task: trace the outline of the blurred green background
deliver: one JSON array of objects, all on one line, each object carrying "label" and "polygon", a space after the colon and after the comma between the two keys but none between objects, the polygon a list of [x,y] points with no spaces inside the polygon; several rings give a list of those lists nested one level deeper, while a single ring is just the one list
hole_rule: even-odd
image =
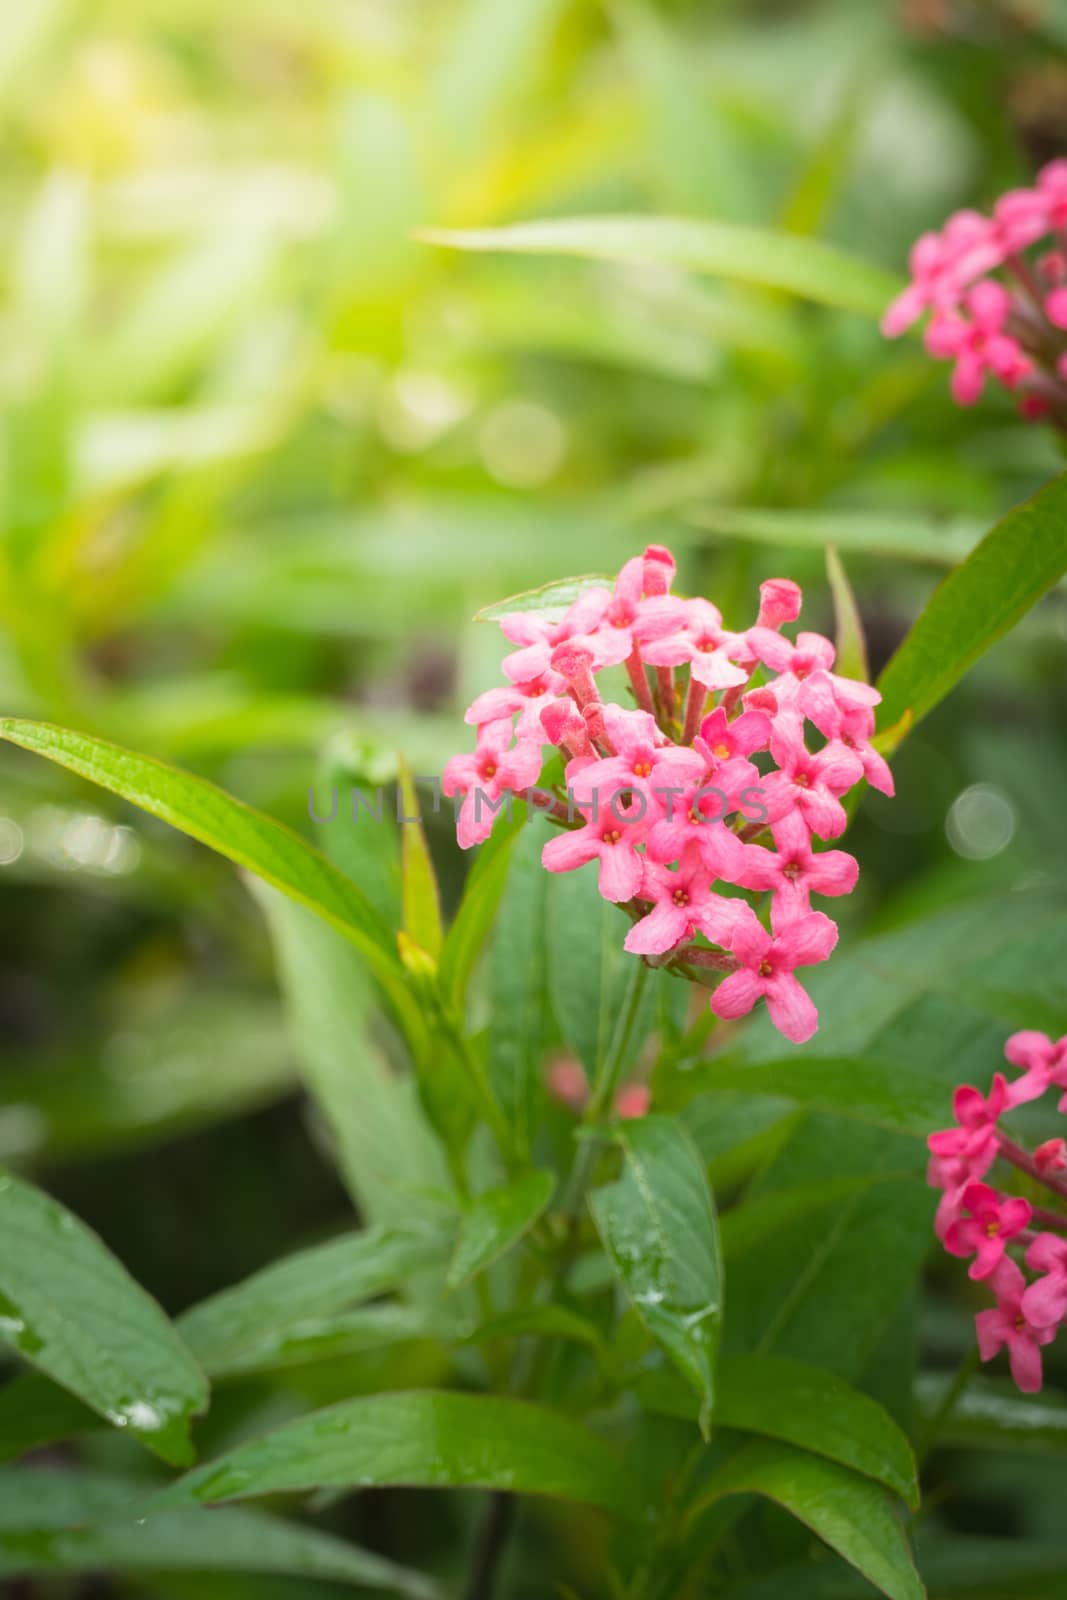
[{"label": "blurred green background", "polygon": [[[0,13],[2,295],[0,365],[0,704],[174,759],[308,832],[308,787],[392,781],[398,749],[424,774],[469,743],[461,708],[496,676],[500,637],[468,620],[480,604],[569,573],[612,570],[651,539],[676,549],[684,591],[708,593],[737,626],[751,619],[760,578],[786,572],[805,584],[809,626],[833,626],[821,546],[836,538],[858,596],[877,670],[948,564],[1062,464],[1049,434],[1020,423],[1003,395],[962,414],[915,340],[886,345],[872,320],[661,268],[458,254],[417,241],[413,229],[598,212],[678,213],[762,224],[823,237],[898,274],[914,236],[961,204],[986,204],[1067,146],[1067,6],[1040,0],[659,0],[19,0]],[[0,1158],[28,1171],[99,1229],[133,1273],[174,1311],[349,1217],[320,1123],[298,1091],[262,920],[234,872],[196,845],[14,751],[0,759]],[[1057,592],[993,653],[900,753],[896,803],[868,796],[851,838],[864,872],[842,928],[889,927],[934,904],[1063,881],[1067,787],[1067,609]],[[1024,1457],[997,1468],[1001,1532],[1042,1533],[1052,1513]],[[931,1342],[966,1347],[962,1276],[938,1265]],[[989,1467],[969,1456],[950,1463],[961,1524],[988,1527]],[[354,1532],[413,1559],[411,1528],[388,1495]],[[456,896],[464,869],[443,812],[430,834],[447,896]],[[327,843],[359,873],[373,870],[374,847],[333,826]],[[417,1538],[431,1548],[449,1511],[420,1498]],[[386,1358],[410,1380],[424,1356]]]}]

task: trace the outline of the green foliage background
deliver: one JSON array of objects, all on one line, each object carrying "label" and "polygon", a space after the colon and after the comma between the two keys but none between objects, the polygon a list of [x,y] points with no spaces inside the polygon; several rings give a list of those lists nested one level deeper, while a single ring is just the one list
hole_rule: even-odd
[{"label": "green foliage background", "polygon": [[[477,608],[565,574],[611,570],[652,539],[676,549],[684,591],[707,593],[738,626],[751,618],[759,579],[786,572],[805,585],[807,623],[834,631],[823,546],[839,548],[879,671],[944,576],[997,520],[1061,469],[1058,446],[996,394],[964,414],[914,338],[886,345],[875,320],[917,233],[963,203],[984,205],[1067,146],[1067,18],[1059,4],[648,0],[144,0],[23,0],[0,15],[2,294],[0,372],[0,701],[6,714],[56,722],[177,763],[313,837],[307,790],[395,784],[398,752],[426,775],[468,742],[461,708],[496,675],[500,636],[468,621]],[[1059,588],[991,649],[899,749],[896,802],[866,796],[849,839],[863,872],[818,996],[824,1027],[800,1052],[757,1023],[695,1066],[657,1011],[656,1109],[677,1111],[719,1197],[728,1280],[724,1362],[771,1355],[810,1362],[880,1401],[926,1455],[925,1506],[912,1530],[931,1595],[1046,1600],[1065,1593],[1063,1352],[1049,1352],[1050,1396],[1019,1403],[1002,1371],[975,1381],[935,1434],[939,1398],[972,1345],[974,1297],[961,1269],[932,1250],[922,1134],[945,1117],[952,1083],[987,1083],[1012,1028],[1066,1029],[1067,608]],[[0,764],[0,1160],[84,1218],[172,1317],[275,1260],[355,1226],[408,1227],[449,1173],[407,1081],[386,1069],[420,1025],[417,1003],[376,1004],[366,963],[330,930],[183,836],[58,768],[6,749]],[[267,1357],[188,1338],[218,1387],[196,1446],[210,1458],[316,1407],[378,1391],[481,1384],[483,1356],[428,1320],[440,1290],[416,1248],[365,1293],[403,1293]],[[106,1538],[94,1555],[121,1594],[301,1597],[327,1582],[396,1582],[341,1549],[284,1544],[322,1529],[458,1586],[476,1531],[479,1497],[382,1488],[336,1500],[323,1490],[299,1525],[218,1524],[268,1572],[159,1573]],[[596,908],[529,869],[526,837],[512,863],[506,915],[471,990],[476,1039],[498,1001],[488,1074],[525,1073],[523,1090],[585,1023],[561,929],[612,942]],[[680,215],[830,241],[851,259],[802,296],[770,285],[753,247],[685,271],[663,251],[624,242],[620,258],[452,250],[416,232],[606,214]],[[777,1506],[729,1499],[696,1593],[829,1599],[870,1592]],[[699,1409],[630,1314],[604,1360],[650,1408],[610,1424],[655,1505]],[[24,1390],[13,1359],[0,1395],[0,1450],[78,1433],[47,1465],[92,1468],[101,1527],[126,1493],[105,1475],[157,1481],[132,1440],[63,1412],[62,1390]],[[525,1501],[501,1595],[604,1594],[605,1524],[569,1504]],[[390,833],[335,822],[317,836],[391,932],[399,925],[400,881]],[[1063,523],[1055,504],[1030,541],[1014,534],[1002,573],[1049,568],[1026,603],[1054,581]],[[455,913],[466,870],[444,811],[426,824],[447,915]],[[6,1528],[26,1527],[22,1475],[0,1480],[0,1577]],[[197,1543],[196,1511],[176,1507],[155,1551]],[[557,1359],[549,1392],[566,1410],[583,1378]],[[479,1280],[506,1304],[510,1255]],[[548,1145],[562,1164],[571,1127],[552,1111]],[[446,945],[457,996],[469,962]],[[916,700],[898,678],[894,714]]]}]

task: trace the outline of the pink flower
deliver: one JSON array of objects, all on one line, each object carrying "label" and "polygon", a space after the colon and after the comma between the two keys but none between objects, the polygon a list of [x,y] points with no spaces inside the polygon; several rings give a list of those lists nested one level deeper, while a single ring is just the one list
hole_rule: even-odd
[{"label": "pink flower", "polygon": [[952,1255],[965,1256],[976,1253],[976,1258],[969,1269],[969,1277],[977,1280],[989,1277],[1003,1258],[1006,1243],[1026,1228],[1032,1215],[1032,1207],[1025,1199],[1014,1197],[1004,1199],[985,1183],[972,1182],[962,1191],[962,1205],[972,1216],[954,1223],[947,1229],[943,1243]]},{"label": "pink flower", "polygon": [[795,914],[810,910],[810,893],[834,896],[850,893],[856,884],[859,868],[855,858],[843,851],[833,850],[816,853],[812,850],[809,830],[801,815],[794,810],[772,826],[775,851],[755,845],[745,846],[745,863],[736,881],[744,888],[772,892],[783,911]]},{"label": "pink flower", "polygon": [[537,678],[505,687],[492,688],[478,695],[465,714],[464,719],[468,724],[478,725],[507,718],[518,712],[519,718],[516,730],[519,738],[541,742],[543,738],[542,712],[566,692],[566,681],[562,676],[550,670]]},{"label": "pink flower", "polygon": [[1006,255],[1018,253],[1028,248],[1049,230],[1047,198],[1038,190],[1017,189],[1007,192],[998,199],[994,207],[995,233]]},{"label": "pink flower", "polygon": [[1022,1308],[1028,1322],[1039,1327],[1057,1327],[1067,1314],[1067,1239],[1048,1232],[1041,1232],[1033,1241],[1026,1253],[1026,1264],[1032,1271],[1045,1274],[1028,1286],[1022,1296]]},{"label": "pink flower", "polygon": [[976,212],[963,210],[951,216],[941,234],[926,233],[914,244],[909,261],[913,281],[891,304],[883,318],[882,331],[888,337],[896,337],[914,323],[926,310],[955,300],[965,286],[981,274],[999,265],[1002,258],[1002,247],[991,222]]},{"label": "pink flower", "polygon": [[688,849],[696,851],[710,877],[736,882],[736,875],[744,858],[744,846],[723,819],[740,804],[750,789],[753,804],[758,805],[760,776],[756,768],[745,761],[746,776],[739,778],[737,762],[729,762],[712,774],[701,773],[697,780],[678,786],[657,785],[662,812],[648,832],[647,854],[654,861],[662,863],[677,861]]},{"label": "pink flower", "polygon": [[603,708],[604,727],[608,744],[616,752],[613,756],[597,759],[582,758],[567,767],[567,780],[577,805],[583,809],[594,806],[607,807],[614,795],[640,794],[643,801],[643,811],[650,823],[658,817],[662,808],[655,791],[682,786],[699,778],[703,771],[703,760],[693,749],[678,747],[666,742],[651,715],[641,711],[628,711],[610,704]]},{"label": "pink flower", "polygon": [[724,901],[717,915],[705,913],[705,931],[709,938],[729,949],[741,964],[741,970],[728,976],[712,994],[711,1009],[721,1018],[736,1018],[748,1013],[760,998],[766,998],[768,1012],[776,1027],[791,1041],[802,1044],[814,1034],[819,1023],[816,1008],[794,975],[794,969],[827,960],[837,941],[837,926],[821,912],[811,912],[786,921],[772,908],[772,933],[768,933],[745,901]]},{"label": "pink flower", "polygon": [[895,794],[895,784],[887,762],[868,740],[874,731],[874,717],[872,712],[864,707],[852,710],[839,711],[832,731],[820,724],[818,717],[812,716],[813,723],[828,737],[837,738],[846,748],[855,752],[861,763],[865,777],[871,786],[890,797]]},{"label": "pink flower", "polygon": [[[1009,1062],[1024,1069],[1023,1076],[1013,1081],[1008,1090],[1008,1100],[1012,1107],[1039,1098],[1052,1084],[1067,1088],[1067,1035],[1054,1043],[1047,1035],[1033,1030],[1022,1030],[1010,1036],[1005,1045],[1005,1056]],[[1067,1109],[1067,1095],[1060,1101],[1059,1110]]]},{"label": "pink flower", "polygon": [[772,730],[772,720],[766,712],[759,710],[747,710],[729,721],[724,707],[718,706],[701,723],[699,736],[694,742],[694,748],[704,755],[708,772],[714,772],[720,763],[736,757],[745,757],[769,747]]},{"label": "pink flower", "polygon": [[750,674],[732,661],[731,654],[736,648],[736,637],[723,632],[721,612],[705,600],[695,599],[679,603],[683,608],[672,630],[642,644],[642,659],[653,665],[671,667],[688,664],[693,678],[710,692],[743,685]]},{"label": "pink flower", "polygon": [[621,1088],[616,1095],[615,1104],[616,1115],[623,1120],[634,1120],[642,1118],[648,1113],[651,1103],[651,1092],[645,1084],[632,1083]]},{"label": "pink flower", "polygon": [[962,1216],[962,1195],[969,1181],[983,1177],[995,1160],[998,1151],[997,1120],[1009,1104],[1007,1085],[1002,1073],[994,1076],[993,1088],[988,1100],[970,1086],[961,1086],[954,1092],[953,1107],[958,1126],[930,1134],[927,1143],[932,1157],[928,1171],[929,1184],[946,1190],[935,1219],[935,1232],[944,1243],[948,1229]]},{"label": "pink flower", "polygon": [[1033,369],[1033,364],[1024,354],[1016,339],[1005,333],[1004,327],[1012,302],[1004,286],[990,279],[976,285],[965,297],[964,306],[969,315],[964,317],[951,312],[938,313],[928,326],[925,342],[931,356],[956,360],[950,387],[954,398],[962,406],[973,405],[980,398],[988,372],[1009,388],[1015,388]]},{"label": "pink flower", "polygon": [[793,809],[798,810],[811,831],[824,840],[838,837],[847,827],[847,817],[839,798],[863,776],[863,766],[856,753],[833,739],[817,753],[808,752],[803,740],[802,724],[798,719],[781,716],[776,721],[771,741],[771,751],[780,770],[765,777],[761,785],[770,823],[778,821]]},{"label": "pink flower", "polygon": [[869,710],[880,702],[882,696],[873,686],[837,675],[831,671],[835,658],[835,648],[829,640],[817,633],[801,632],[795,645],[772,630],[757,626],[749,630],[748,638],[760,660],[782,675],[774,687],[780,709],[792,705],[822,729],[823,722],[845,713]]},{"label": "pink flower", "polygon": [[[684,612],[685,602],[670,597],[660,585],[664,582],[665,565],[661,559],[648,557],[634,557],[624,564],[612,594],[597,621],[597,626],[582,636],[582,641],[593,653],[595,671],[624,662],[637,649],[644,655],[647,642],[663,637],[675,628]],[[646,577],[655,587],[646,593]]]},{"label": "pink flower", "polygon": [[976,1320],[979,1353],[983,1362],[990,1361],[1004,1346],[1008,1348],[1012,1377],[1023,1393],[1038,1393],[1042,1386],[1041,1346],[1051,1343],[1056,1329],[1037,1325],[1031,1322],[1023,1305],[1026,1278],[1015,1263],[1006,1257],[1000,1263],[992,1279],[992,1285],[997,1297],[997,1307],[978,1313]]},{"label": "pink flower", "polygon": [[651,901],[653,909],[630,929],[623,944],[627,951],[642,954],[663,954],[692,936],[695,929],[701,927],[705,909],[719,897],[713,896],[707,869],[698,850],[690,845],[685,852],[676,872],[645,857],[642,882],[638,895],[641,900]]},{"label": "pink flower", "polygon": [[587,633],[596,627],[611,598],[610,592],[601,586],[586,591],[575,600],[559,622],[550,622],[535,614],[522,612],[507,614],[500,619],[501,630],[507,639],[522,647],[503,659],[502,667],[505,674],[512,682],[523,683],[542,676],[550,669],[552,651],[565,640]]},{"label": "pink flower", "polygon": [[479,726],[475,754],[453,756],[445,766],[441,787],[447,796],[464,795],[457,823],[457,837],[461,848],[466,849],[487,838],[498,815],[507,809],[504,797],[510,793],[523,793],[537,783],[542,765],[541,745],[522,741],[512,748],[512,729],[510,721],[495,721]]},{"label": "pink flower", "polygon": [[1047,222],[1049,230],[1056,231],[1067,228],[1067,160],[1059,158],[1047,163],[1038,175],[1037,185],[1039,193],[1047,209]]},{"label": "pink flower", "polygon": [[634,815],[634,809],[616,799],[605,813],[587,821],[581,828],[561,834],[547,841],[542,850],[542,863],[548,871],[561,872],[573,870],[594,859],[599,861],[599,890],[604,898],[614,902],[626,902],[636,895],[641,885],[644,860],[635,847],[644,838],[644,823]]}]

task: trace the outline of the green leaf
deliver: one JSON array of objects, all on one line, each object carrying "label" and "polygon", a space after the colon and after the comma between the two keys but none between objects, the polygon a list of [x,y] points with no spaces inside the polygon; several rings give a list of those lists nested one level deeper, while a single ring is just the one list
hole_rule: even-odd
[{"label": "green leaf", "polygon": [[484,1192],[473,1200],[463,1216],[459,1234],[447,1275],[448,1286],[453,1290],[467,1282],[512,1247],[532,1227],[551,1199],[556,1184],[555,1175],[546,1170],[535,1170],[525,1174],[509,1185]]},{"label": "green leaf", "polygon": [[145,1484],[102,1475],[34,1467],[0,1472],[0,1577],[8,1578],[79,1572],[238,1572],[289,1574],[297,1577],[331,1580],[403,1596],[410,1600],[440,1600],[439,1588],[421,1575],[328,1534],[252,1510],[236,1509],[213,1511],[192,1507],[144,1515]]},{"label": "green leaf", "polygon": [[591,1193],[590,1207],[604,1246],[642,1321],[700,1395],[702,1422],[710,1415],[715,1357],[722,1306],[722,1269],[714,1204],[700,1158],[687,1133],[675,1119],[656,1115],[618,1125],[614,1133],[625,1155],[622,1174],[614,1184]]},{"label": "green leaf", "polygon": [[750,1063],[726,1056],[705,1061],[694,1067],[679,1087],[687,1096],[719,1089],[759,1095],[772,1095],[877,1126],[900,1130],[923,1137],[947,1118],[947,1087],[930,1079],[923,1063],[873,1060],[863,1057],[800,1057]]},{"label": "green leaf", "polygon": [[514,1338],[532,1334],[553,1338],[567,1339],[590,1346],[599,1352],[603,1347],[603,1339],[596,1325],[586,1317],[566,1306],[549,1302],[516,1308],[481,1324],[464,1337],[467,1343],[482,1343],[504,1338]]},{"label": "green leaf", "polygon": [[159,1506],[201,1501],[215,1502],[278,1492],[397,1485],[419,1487],[479,1487],[576,1500],[623,1517],[637,1515],[634,1487],[618,1460],[599,1439],[570,1419],[551,1410],[510,1399],[440,1391],[421,1391],[363,1396],[301,1418],[187,1474],[158,1498]]},{"label": "green leaf", "polygon": [[[963,1393],[957,1396],[947,1417],[938,1424],[936,1443],[1008,1451],[1062,1456],[1067,1443],[1067,1397],[1047,1390],[1039,1396],[1022,1396],[1010,1381],[971,1376]],[[917,1397],[920,1414],[927,1421],[939,1416],[941,1405],[953,1379],[931,1374],[918,1379]]]},{"label": "green leaf", "polygon": [[[717,1426],[781,1440],[836,1461],[887,1486],[916,1508],[919,1494],[915,1460],[908,1439],[881,1404],[832,1373],[812,1364],[776,1356],[744,1354],[719,1356],[713,1423]],[[665,1369],[639,1372],[633,1386],[646,1408],[671,1416],[696,1419],[695,1397],[675,1372]]]},{"label": "green leaf", "polygon": [[[583,871],[552,875],[548,885],[547,926],[560,932],[548,945],[548,992],[563,1040],[583,1064],[590,1083],[594,1083],[608,1053],[623,1004],[631,972],[631,960],[623,950],[626,923],[617,906],[604,900],[597,890],[595,879]],[[642,1040],[632,1039],[631,1048],[635,1055]]]},{"label": "green leaf", "polygon": [[66,1390],[36,1371],[26,1371],[9,1378],[0,1388],[0,1462],[14,1460],[31,1450],[60,1441],[68,1441],[81,1433],[94,1431],[101,1426],[99,1415]]},{"label": "green leaf", "polygon": [[798,1217],[833,1206],[839,1201],[863,1192],[879,1179],[869,1176],[840,1178],[833,1177],[753,1196],[720,1217],[723,1258],[727,1263],[744,1255]]},{"label": "green leaf", "polygon": [[252,1339],[218,1376],[231,1376],[274,1371],[386,1349],[392,1345],[428,1340],[441,1341],[455,1337],[457,1326],[443,1315],[411,1305],[390,1301],[359,1307],[353,1310],[319,1317],[309,1316],[280,1328],[265,1324],[258,1337]]},{"label": "green leaf", "polygon": [[692,1521],[721,1498],[737,1494],[756,1494],[774,1501],[807,1526],[891,1600],[925,1600],[925,1591],[914,1566],[902,1527],[888,1494],[881,1486],[839,1464],[785,1444],[760,1441],[734,1455],[711,1479],[690,1515]]},{"label": "green leaf", "polygon": [[488,1077],[520,1153],[529,1149],[544,1092],[541,1071],[546,1039],[546,911],[548,876],[540,864],[545,827],[533,818],[528,825],[522,826],[510,859],[510,866],[490,945],[490,1025],[488,1047]]},{"label": "green leaf", "polygon": [[205,1370],[216,1376],[238,1371],[255,1364],[267,1340],[282,1341],[309,1319],[326,1318],[382,1294],[401,1291],[414,1273],[433,1265],[442,1257],[443,1240],[434,1233],[377,1228],[346,1235],[300,1252],[268,1266],[237,1285],[220,1292],[184,1313],[178,1323],[181,1334]]},{"label": "green leaf", "polygon": [[744,225],[684,218],[614,215],[523,222],[493,229],[454,230],[435,228],[417,230],[424,242],[462,250],[571,255],[601,259],[660,264],[782,290],[825,304],[879,318],[902,285],[892,274],[816,240]]},{"label": "green leaf", "polygon": [[880,556],[939,566],[953,566],[967,557],[982,537],[980,527],[969,521],[869,510],[759,508],[724,506],[699,506],[686,512],[687,522],[722,536],[788,548],[822,550],[828,543],[850,554]]},{"label": "green leaf", "polygon": [[445,994],[454,1005],[461,1006],[472,973],[494,922],[507,882],[511,856],[519,830],[525,824],[525,806],[518,806],[510,822],[505,818],[496,824],[490,837],[479,847],[467,881],[458,911],[444,939],[440,965],[440,981]]},{"label": "green leaf", "polygon": [[836,671],[842,675],[864,682],[869,680],[868,656],[864,628],[855,597],[836,547],[828,544],[825,554],[827,573],[833,599],[836,625]]},{"label": "green leaf", "polygon": [[139,1287],[94,1233],[55,1200],[8,1174],[0,1174],[0,1339],[118,1428],[127,1429],[165,1460],[181,1465],[192,1458],[189,1421],[208,1406],[208,1385],[192,1355],[154,1300]]},{"label": "green leaf", "polygon": [[1063,474],[1003,518],[985,537],[966,561],[943,581],[878,680],[883,699],[879,723],[884,729],[895,725],[909,710],[915,723],[936,706],[987,649],[1014,626],[1067,571],[1067,474]]},{"label": "green leaf", "polygon": [[129,751],[95,737],[36,722],[9,718],[0,719],[0,737],[42,756],[117,795],[203,843],[308,908],[341,932],[359,949],[401,1014],[411,1021],[411,1003],[398,959],[393,954],[388,934],[362,892],[314,848],[289,829],[204,780],[152,758]]},{"label": "green leaf", "polygon": [[436,876],[424,833],[415,786],[407,763],[401,759],[399,766],[400,793],[403,805],[403,820],[401,826],[401,861],[403,929],[409,938],[436,961],[440,954],[443,939],[441,909]]},{"label": "green leaf", "polygon": [[838,1377],[818,1367],[781,1357],[764,1355],[741,1355],[721,1358],[713,1420],[721,1426],[767,1435],[829,1458],[881,1482],[905,1499],[913,1509],[918,1505],[919,1493],[915,1461],[908,1439],[879,1404]]},{"label": "green leaf", "polygon": [[472,619],[477,622],[495,622],[508,615],[519,612],[536,615],[546,622],[559,622],[573,603],[585,593],[594,588],[612,588],[615,580],[611,575],[588,574],[583,576],[553,581],[540,587],[528,590],[481,608]]},{"label": "green leaf", "polygon": [[413,1077],[398,1073],[385,1058],[371,1031],[372,995],[360,953],[320,918],[267,886],[253,882],[254,895],[263,909],[272,938],[295,1051],[303,1077],[335,1143],[338,1167],[361,1215],[373,1223],[405,1224],[428,1218],[435,1209],[424,1191],[449,1182],[441,1150],[424,1117]]},{"label": "green leaf", "polygon": [[[751,1187],[754,1197],[789,1190],[832,1172],[836,1177],[862,1176],[879,1180],[834,1204],[829,1212],[812,1211],[795,1217],[766,1238],[761,1249],[733,1260],[730,1269],[730,1313],[727,1353],[771,1353],[810,1361],[858,1384],[901,1300],[910,1290],[922,1261],[933,1247],[933,1197],[924,1180],[925,1150],[921,1142],[829,1116],[809,1114],[798,1122],[791,1138]],[[912,1177],[894,1176],[911,1168]]]}]

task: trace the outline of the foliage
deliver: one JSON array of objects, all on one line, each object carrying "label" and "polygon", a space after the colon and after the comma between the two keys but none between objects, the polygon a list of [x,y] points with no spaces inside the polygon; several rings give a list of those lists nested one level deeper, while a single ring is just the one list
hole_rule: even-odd
[{"label": "foliage", "polygon": [[[0,1577],[59,1585],[106,1570],[116,1594],[304,1597],[322,1582],[412,1597],[888,1597],[1065,1594],[1063,1352],[1038,1398],[970,1373],[976,1295],[935,1247],[924,1137],[947,1123],[957,1082],[987,1086],[1014,1029],[1067,1030],[1065,880],[1067,483],[1051,433],[1024,427],[1001,394],[962,415],[913,341],[885,344],[876,325],[918,231],[1021,180],[1064,143],[1042,108],[1067,68],[1067,37],[1052,7],[696,3],[439,0],[285,5],[27,0],[0,19],[0,111],[7,135],[0,571],[0,841],[6,912],[0,931]],[[899,797],[863,796],[847,841],[864,866],[833,962],[811,980],[821,1031],[798,1049],[759,1017],[713,1029],[705,995],[620,951],[623,923],[584,872],[550,879],[538,860],[549,826],[520,807],[467,862],[430,778],[464,741],[460,710],[496,663],[502,605],[557,616],[583,587],[661,539],[680,555],[679,590],[714,593],[739,627],[758,580],[787,571],[854,674],[869,664]],[[650,1116],[616,1118],[612,1091],[624,1080],[651,1086]],[[582,1116],[552,1089],[561,1060],[594,1088]]]}]

